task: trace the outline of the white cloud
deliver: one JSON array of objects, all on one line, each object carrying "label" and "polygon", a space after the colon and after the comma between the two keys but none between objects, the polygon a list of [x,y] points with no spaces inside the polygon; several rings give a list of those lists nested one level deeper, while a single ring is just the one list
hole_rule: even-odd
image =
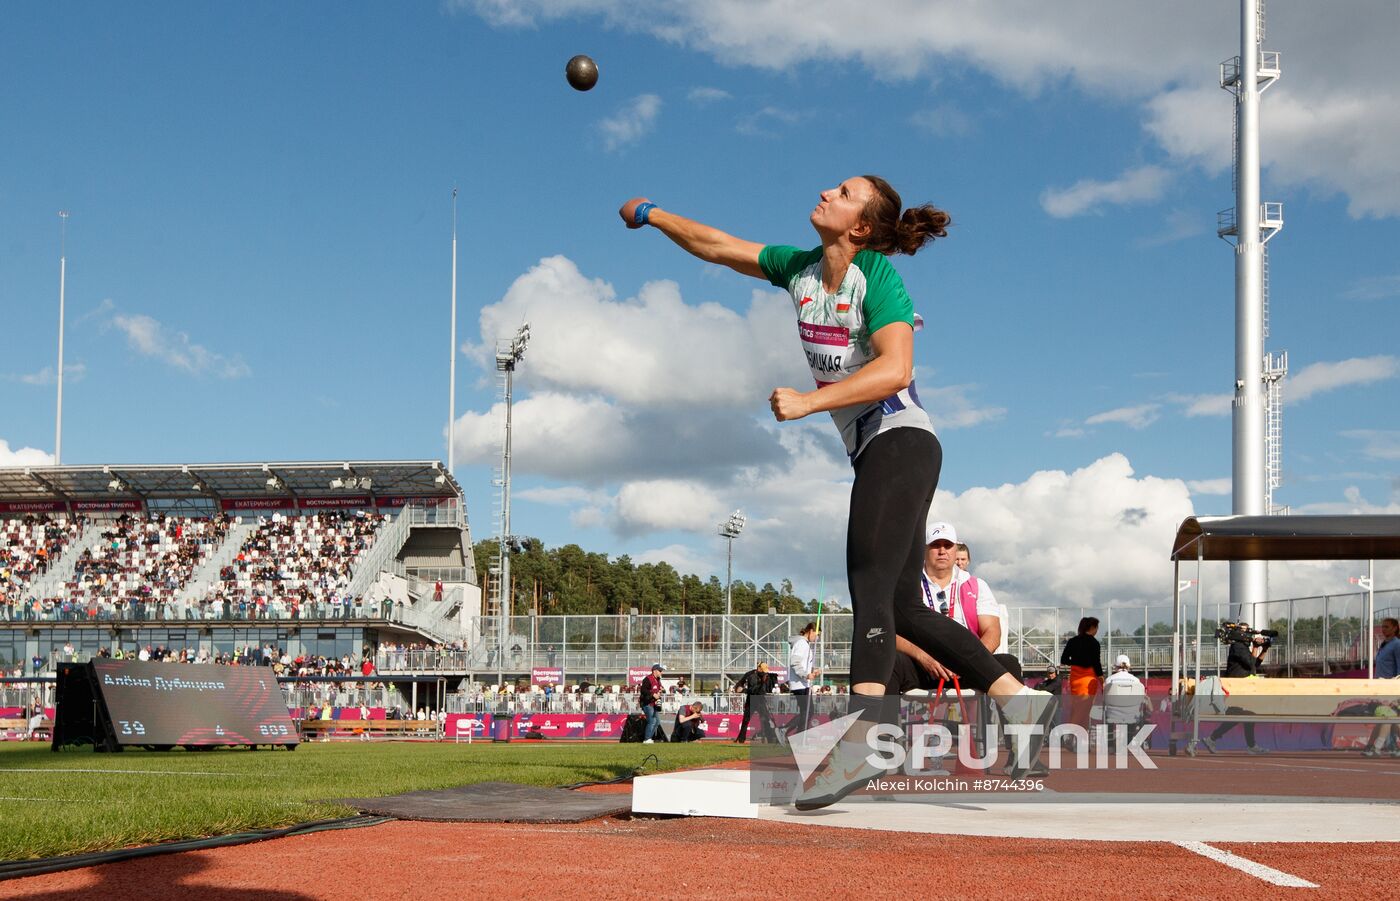
[{"label": "white cloud", "polygon": [[1185,483],[1193,495],[1230,495],[1234,487],[1230,477],[1201,480],[1190,480]]},{"label": "white cloud", "polygon": [[[808,0],[797,17],[789,0],[718,0],[660,5],[642,0],[453,0],[448,8],[472,10],[494,24],[516,27],[592,15],[615,27],[708,52],[722,62],[778,70],[855,60],[881,79],[936,77],[950,69],[972,68],[1030,96],[1066,83],[1112,100],[1143,102],[1145,131],[1175,158],[1217,172],[1229,167],[1231,98],[1217,87],[1218,62],[1238,53],[1238,12],[1231,4],[1199,0],[1168,4],[1126,0],[1106,16],[1101,0],[1064,0],[1054,3],[974,4],[945,0],[884,0],[877,15],[853,15],[848,0]],[[1397,12],[1393,0],[1351,0],[1347,4],[1305,3],[1275,4],[1269,11],[1266,47],[1283,51],[1284,77],[1265,96],[1262,117],[1264,158],[1273,184],[1307,186],[1325,194],[1344,193],[1353,216],[1394,216],[1400,207],[1400,70],[1392,64]]]},{"label": "white cloud", "polygon": [[1400,275],[1360,278],[1342,297],[1355,300],[1376,300],[1394,297],[1400,297]]},{"label": "white cloud", "polygon": [[1085,425],[1096,425],[1108,423],[1118,423],[1126,425],[1135,430],[1141,430],[1155,422],[1159,417],[1160,405],[1155,403],[1137,405],[1118,408],[1092,415],[1085,420]]},{"label": "white cloud", "polygon": [[1288,376],[1284,383],[1285,397],[1291,400],[1300,401],[1321,393],[1352,385],[1367,384],[1392,378],[1400,371],[1400,359],[1387,355],[1378,355],[1370,357],[1355,358],[1334,362],[1318,362],[1305,367],[1295,375]]},{"label": "white cloud", "polygon": [[969,489],[960,495],[938,494],[932,512],[955,525],[961,537],[973,548],[976,574],[988,580],[998,596],[1013,604],[1043,606],[1098,606],[1114,600],[1137,603],[1158,603],[1170,593],[1171,568],[1168,558],[1176,527],[1194,511],[1186,483],[1179,480],[1135,476],[1126,457],[1114,453],[1074,472],[1041,471],[1018,484]]},{"label": "white cloud", "polygon": [[1176,209],[1168,213],[1164,218],[1164,228],[1155,234],[1139,239],[1138,245],[1142,247],[1155,247],[1174,243],[1201,235],[1206,233],[1210,224],[1200,211],[1192,211]]},{"label": "white cloud", "polygon": [[1183,395],[1170,395],[1169,399],[1173,402],[1182,405],[1184,415],[1188,417],[1217,416],[1225,416],[1230,414],[1233,406],[1233,398],[1231,394],[1223,393],[1219,394]]},{"label": "white cloud", "polygon": [[1386,430],[1349,430],[1341,433],[1342,438],[1361,444],[1360,452],[1368,458],[1383,460],[1400,460],[1400,431]]},{"label": "white cloud", "polygon": [[[771,427],[748,415],[709,410],[649,410],[626,407],[597,396],[577,396],[555,391],[539,391],[514,402],[512,424],[512,461],[515,472],[599,484],[623,477],[660,476],[684,471],[707,477],[740,466],[768,463],[782,458]],[[504,421],[504,406],[498,403],[486,412],[467,411],[458,418],[454,437],[456,464],[493,464],[499,457]]]},{"label": "white cloud", "polygon": [[[24,374],[6,376],[7,380],[14,381],[33,386],[46,387],[56,385],[55,366],[46,366],[36,372]],[[82,381],[86,374],[86,365],[82,362],[64,365],[65,383],[76,383]]]},{"label": "white cloud", "polygon": [[747,312],[740,314],[716,303],[686,304],[674,282],[661,281],[645,284],[636,298],[618,300],[610,284],[585,278],[571,260],[557,256],[546,258],[516,280],[501,300],[484,308],[480,316],[481,342],[472,349],[482,366],[494,366],[491,351],[497,338],[513,334],[523,320],[531,322],[531,345],[516,380],[525,387],[604,396],[630,407],[664,409],[678,407],[765,411],[767,397],[775,386],[810,384],[810,375],[794,345],[791,301],[775,290],[755,289]]},{"label": "white cloud", "polygon": [[1072,438],[1083,437],[1086,433],[1084,429],[1076,427],[1062,427],[1051,433],[1051,437],[1060,438]]},{"label": "white cloud", "polygon": [[192,374],[209,374],[228,379],[244,377],[251,374],[250,368],[237,356],[229,357],[209,350],[204,346],[192,342],[187,333],[171,331],[154,318],[143,314],[117,314],[112,317],[112,324],[125,334],[129,346],[142,355],[160,360],[176,368]]},{"label": "white cloud", "polygon": [[601,120],[598,127],[603,136],[606,149],[612,151],[637,142],[654,129],[662,104],[660,97],[654,94],[643,94],[633,99],[629,104],[612,116]]},{"label": "white cloud", "polygon": [[53,455],[49,453],[33,447],[26,447],[15,450],[11,449],[8,441],[0,438],[0,467],[52,466],[54,461]]},{"label": "white cloud", "polygon": [[656,479],[643,481],[627,482],[617,494],[615,530],[622,535],[640,534],[649,531],[690,531],[699,533],[711,528],[723,517],[725,510],[723,500],[713,488],[686,479]]},{"label": "white cloud", "polygon": [[935,136],[944,137],[948,136],[963,137],[970,135],[975,131],[975,123],[971,117],[951,103],[942,103],[933,107],[917,111],[909,117],[910,123],[918,128]]},{"label": "white cloud", "polygon": [[931,417],[936,430],[948,430],[971,427],[1003,418],[1007,408],[995,406],[976,406],[969,396],[975,389],[976,385],[957,385],[925,387],[916,384],[916,391],[922,404]]},{"label": "white cloud", "polygon": [[802,121],[806,117],[804,113],[774,106],[765,106],[742,117],[736,125],[736,131],[745,135],[767,137],[775,137]]},{"label": "white cloud", "polygon": [[1158,166],[1148,165],[1126,171],[1113,181],[1082,180],[1065,189],[1047,189],[1040,197],[1042,208],[1050,215],[1057,218],[1066,218],[1100,211],[1104,205],[1124,205],[1154,201],[1161,196],[1171,174]]},{"label": "white cloud", "polygon": [[698,105],[707,105],[733,98],[730,93],[722,89],[704,86],[691,89],[686,98],[691,102]]}]

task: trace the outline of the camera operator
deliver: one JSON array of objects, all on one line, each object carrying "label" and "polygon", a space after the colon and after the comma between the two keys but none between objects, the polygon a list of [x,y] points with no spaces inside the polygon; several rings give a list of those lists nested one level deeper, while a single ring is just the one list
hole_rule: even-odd
[{"label": "camera operator", "polygon": [[[1271,643],[1271,638],[1266,634],[1250,631],[1246,625],[1239,630],[1251,634],[1247,639],[1237,634],[1231,638],[1225,672],[1227,679],[1253,676],[1258,674],[1263,658]],[[1216,741],[1241,723],[1221,722],[1211,735],[1201,741],[1211,753],[1216,753]],[[1249,752],[1255,754],[1267,753],[1266,749],[1256,744],[1254,723],[1244,722],[1243,729]],[[1244,709],[1237,707],[1228,707],[1225,714],[1247,714]]]}]

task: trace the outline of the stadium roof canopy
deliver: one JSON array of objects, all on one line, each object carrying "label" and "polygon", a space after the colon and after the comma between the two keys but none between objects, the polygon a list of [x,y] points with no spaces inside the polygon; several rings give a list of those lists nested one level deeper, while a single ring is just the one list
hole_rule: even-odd
[{"label": "stadium roof canopy", "polygon": [[439,461],[329,461],[152,465],[46,466],[0,468],[0,510],[16,511],[15,503],[64,502],[84,503],[134,501],[161,507],[208,507],[264,499],[269,507],[286,500],[286,506],[393,506],[407,499],[442,500],[462,498],[461,487]]},{"label": "stadium roof canopy", "polygon": [[1173,560],[1236,560],[1351,560],[1400,559],[1400,515],[1343,515],[1329,516],[1285,515],[1268,516],[1188,517],[1179,527],[1173,546]]}]

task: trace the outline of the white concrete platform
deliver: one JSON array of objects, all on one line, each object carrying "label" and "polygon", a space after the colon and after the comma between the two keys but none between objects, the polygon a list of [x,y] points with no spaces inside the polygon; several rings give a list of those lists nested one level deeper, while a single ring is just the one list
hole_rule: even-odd
[{"label": "white concrete platform", "polygon": [[1400,804],[1360,802],[1352,799],[1315,799],[1267,803],[1240,801],[1238,796],[1136,795],[1077,795],[1072,802],[1065,795],[1047,791],[1027,801],[990,801],[976,795],[896,796],[854,796],[823,810],[803,813],[788,805],[758,804],[751,800],[749,771],[710,769],[640,777],[634,781],[632,812],[755,819],[792,824],[934,834],[1021,838],[1067,838],[1103,841],[1123,841],[1400,842]]},{"label": "white concrete platform", "polygon": [[745,770],[721,769],[703,769],[637,777],[633,782],[633,798],[632,809],[634,813],[668,814],[756,819],[759,806],[750,799],[750,773]]}]

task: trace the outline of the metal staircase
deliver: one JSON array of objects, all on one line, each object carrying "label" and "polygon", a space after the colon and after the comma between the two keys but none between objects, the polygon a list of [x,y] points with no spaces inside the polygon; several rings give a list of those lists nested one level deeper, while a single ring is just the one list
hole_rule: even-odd
[{"label": "metal staircase", "polygon": [[199,564],[177,596],[180,602],[187,605],[196,602],[213,588],[217,582],[220,570],[233,562],[249,537],[259,524],[256,518],[250,517],[233,523],[221,544]]},{"label": "metal staircase", "polygon": [[347,593],[353,597],[365,597],[381,572],[390,569],[407,540],[410,530],[409,508],[405,507],[397,516],[390,514],[384,523],[376,530],[374,544],[355,562]]},{"label": "metal staircase", "polygon": [[28,594],[39,598],[63,596],[65,584],[73,579],[77,563],[84,550],[95,550],[102,541],[101,532],[102,523],[88,522],[81,533],[58,556],[45,574],[33,582],[28,590]]}]

